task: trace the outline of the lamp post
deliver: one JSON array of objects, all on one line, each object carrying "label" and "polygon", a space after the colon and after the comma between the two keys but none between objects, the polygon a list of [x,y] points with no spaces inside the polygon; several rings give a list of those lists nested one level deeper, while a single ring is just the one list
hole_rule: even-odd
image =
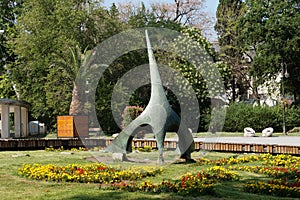
[{"label": "lamp post", "polygon": [[2,43],[4,43],[4,39],[2,35],[3,35],[5,31],[1,29],[0,32],[1,41],[0,46],[1,54],[2,58],[1,56],[1,61],[0,62],[4,61],[4,64],[6,59],[5,57],[5,53],[2,48],[3,46],[4,48],[4,44]]},{"label": "lamp post", "polygon": [[285,109],[286,102],[285,97],[284,82],[284,78],[288,78],[289,76],[288,72],[287,71],[287,67],[285,63],[281,63],[282,69],[282,92],[283,108],[283,112],[282,110],[283,116],[283,134],[286,135],[286,124]]}]

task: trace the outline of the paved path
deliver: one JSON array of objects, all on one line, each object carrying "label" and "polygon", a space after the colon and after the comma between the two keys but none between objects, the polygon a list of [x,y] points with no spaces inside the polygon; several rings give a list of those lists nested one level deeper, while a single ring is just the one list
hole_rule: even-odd
[{"label": "paved path", "polygon": [[[225,143],[231,143],[250,144],[267,144],[271,145],[278,144],[276,145],[296,146],[300,146],[300,136],[281,136],[277,137],[212,137],[194,138],[195,143],[196,142],[206,142]],[[168,140],[173,141],[178,139],[173,138],[169,138],[165,140]]]}]

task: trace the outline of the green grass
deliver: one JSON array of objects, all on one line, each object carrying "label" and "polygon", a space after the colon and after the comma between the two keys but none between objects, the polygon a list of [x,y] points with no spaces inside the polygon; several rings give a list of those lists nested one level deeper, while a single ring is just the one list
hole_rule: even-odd
[{"label": "green grass", "polygon": [[[148,194],[136,192],[132,193],[128,192],[114,191],[99,190],[98,184],[74,183],[63,183],[39,181],[31,180],[18,175],[17,171],[23,164],[32,163],[64,165],[72,163],[77,163],[82,164],[92,162],[85,158],[98,155],[101,159],[106,158],[107,164],[115,166],[119,165],[123,166],[142,165],[154,165],[157,158],[157,152],[153,151],[149,153],[133,153],[128,155],[128,159],[137,159],[141,161],[149,161],[147,162],[118,162],[110,160],[110,154],[99,152],[92,154],[87,151],[75,152],[71,155],[66,155],[59,152],[33,151],[25,151],[21,152],[15,151],[8,151],[4,152],[0,152],[0,196],[2,200],[9,199],[63,199],[67,200],[84,199],[99,199],[103,200],[107,199],[141,199],[145,200],[150,199],[196,199],[191,197],[181,197],[174,194]],[[266,199],[289,199],[269,196],[264,196],[246,193],[242,191],[241,186],[243,182],[258,177],[254,174],[244,172],[240,172],[241,177],[240,181],[222,183],[221,185],[216,186],[217,196],[201,196],[200,199],[248,199],[257,200]],[[167,164],[163,165],[164,169],[163,173],[154,177],[146,178],[153,182],[158,183],[165,179],[177,179],[186,172],[196,172],[208,166],[198,166],[194,164],[171,164],[177,157],[173,151],[167,151],[164,155]],[[193,158],[198,158],[204,156],[210,159],[219,159],[224,157],[237,156],[237,154],[227,153],[203,152],[195,152],[192,154]],[[24,156],[14,157],[16,155],[22,155]]]}]

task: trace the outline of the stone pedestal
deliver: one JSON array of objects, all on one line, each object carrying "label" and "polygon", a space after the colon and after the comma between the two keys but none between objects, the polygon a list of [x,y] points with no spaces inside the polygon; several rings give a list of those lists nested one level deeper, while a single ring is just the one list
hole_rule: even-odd
[{"label": "stone pedestal", "polygon": [[128,161],[126,154],[122,153],[113,153],[112,155],[112,159],[115,161]]},{"label": "stone pedestal", "polygon": [[20,138],[21,136],[21,120],[22,122],[21,117],[21,107],[19,106],[14,106],[14,130],[15,134],[14,137],[16,138]]},{"label": "stone pedestal", "polygon": [[25,108],[21,108],[21,128],[22,136],[20,137],[27,137],[28,135],[28,110]]},{"label": "stone pedestal", "polygon": [[10,136],[10,127],[9,110],[9,106],[7,105],[1,105],[1,123],[2,127],[1,132],[1,138],[8,139]]}]

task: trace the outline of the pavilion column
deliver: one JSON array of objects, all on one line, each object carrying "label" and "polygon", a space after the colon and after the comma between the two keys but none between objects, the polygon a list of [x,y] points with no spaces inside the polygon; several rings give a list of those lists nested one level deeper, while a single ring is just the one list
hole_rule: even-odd
[{"label": "pavilion column", "polygon": [[21,111],[21,115],[22,131],[22,135],[23,137],[27,137],[28,135],[28,112],[27,108],[23,108],[22,106]]},{"label": "pavilion column", "polygon": [[1,138],[2,138],[6,139],[10,137],[10,124],[9,109],[9,105],[2,104],[1,107],[1,123],[2,127],[1,134]]},{"label": "pavilion column", "polygon": [[14,106],[14,126],[15,138],[20,138],[21,136],[21,121],[22,123],[21,116],[21,107],[19,106]]}]

